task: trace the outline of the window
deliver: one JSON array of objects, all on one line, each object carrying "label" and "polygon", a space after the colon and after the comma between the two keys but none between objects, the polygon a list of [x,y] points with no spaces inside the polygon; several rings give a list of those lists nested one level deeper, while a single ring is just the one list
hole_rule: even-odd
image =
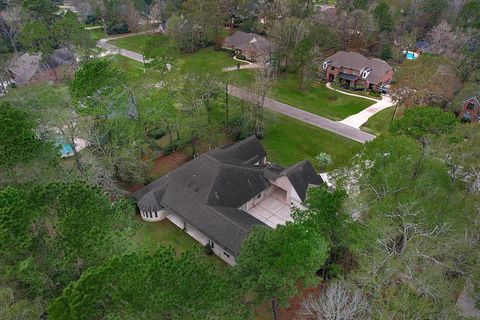
[{"label": "window", "polygon": [[153,213],[155,214],[155,218],[158,218],[157,212]]},{"label": "window", "polygon": [[149,219],[150,218],[152,218],[152,212],[148,212]]},{"label": "window", "polygon": [[330,70],[334,71],[332,70],[335,70],[335,68],[336,67],[332,66],[331,65]]},{"label": "window", "polygon": [[208,240],[208,242],[211,248],[213,249],[215,246],[214,242],[210,240]]},{"label": "window", "polygon": [[229,258],[230,258],[230,255],[228,253],[224,251],[223,254]]},{"label": "window", "polygon": [[469,103],[467,106],[468,109],[473,110],[475,107],[476,106],[472,103]]}]

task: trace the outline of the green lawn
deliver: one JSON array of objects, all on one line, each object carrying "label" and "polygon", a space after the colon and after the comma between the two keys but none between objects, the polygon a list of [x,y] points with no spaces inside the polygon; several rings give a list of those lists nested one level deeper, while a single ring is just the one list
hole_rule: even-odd
[{"label": "green lawn", "polygon": [[139,35],[110,41],[113,44],[122,48],[137,52],[142,53],[144,47],[147,40],[153,39],[155,42],[155,47],[151,50],[154,54],[166,57],[166,60],[172,64],[174,70],[176,69],[182,72],[186,72],[190,71],[199,73],[204,72],[221,74],[224,67],[236,66],[237,62],[230,57],[228,53],[224,51],[218,51],[211,47],[200,50],[193,54],[181,54],[173,47],[168,38],[164,35]]},{"label": "green lawn", "polygon": [[100,29],[94,29],[88,30],[93,40],[97,41],[101,39],[106,37],[105,31],[103,29],[99,28]]},{"label": "green lawn", "polygon": [[[159,222],[147,222],[139,218],[142,225],[135,236],[141,245],[147,249],[154,250],[160,245],[165,246],[170,246],[174,248],[177,254],[181,254],[189,250],[196,249],[202,250],[202,246],[197,241],[190,237],[190,236],[167,219]],[[227,266],[226,263],[215,255],[209,255],[204,257],[219,264],[219,266],[223,268]]]},{"label": "green lawn", "polygon": [[394,111],[395,107],[391,107],[381,111],[370,118],[361,128],[364,131],[377,135],[379,135],[387,133],[393,116]]},{"label": "green lawn", "polygon": [[279,78],[273,88],[270,96],[275,99],[290,105],[309,112],[335,120],[342,120],[349,116],[357,113],[375,103],[371,100],[344,95],[340,93],[336,93],[336,99],[332,99],[333,91],[325,87],[324,84],[313,83],[304,91],[299,91],[299,80],[297,75],[293,74],[289,74]]},{"label": "green lawn", "polygon": [[316,167],[315,158],[320,152],[325,152],[331,155],[333,161],[331,170],[348,164],[351,157],[357,153],[362,148],[362,144],[297,120],[277,113],[269,112],[269,116],[266,125],[266,133],[262,143],[267,152],[269,161],[278,163],[285,166],[307,159]]}]

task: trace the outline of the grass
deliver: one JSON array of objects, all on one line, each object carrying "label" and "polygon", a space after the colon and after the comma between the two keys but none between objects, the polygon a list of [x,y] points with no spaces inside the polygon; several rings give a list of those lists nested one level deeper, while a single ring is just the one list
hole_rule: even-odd
[{"label": "grass", "polygon": [[373,134],[378,136],[379,135],[386,134],[388,131],[394,111],[395,107],[390,107],[379,112],[370,118],[368,120],[361,128],[362,130]]},{"label": "grass", "polygon": [[[146,249],[155,250],[159,245],[168,247],[169,246],[173,247],[178,255],[179,255],[187,251],[196,250],[202,250],[202,246],[190,236],[167,219],[157,222],[147,222],[139,218],[142,225],[135,237]],[[214,255],[209,255],[204,257],[216,263],[223,269],[227,267],[226,263]]]},{"label": "grass", "polygon": [[105,31],[103,29],[99,28],[100,29],[92,29],[88,30],[93,40],[98,41],[101,39],[106,37]]},{"label": "grass", "polygon": [[177,51],[165,35],[138,35],[110,41],[113,44],[119,47],[140,53],[142,53],[146,42],[149,40],[153,40],[155,44],[152,50],[152,54],[165,57],[167,61],[172,64],[173,70],[177,69],[179,72],[184,73],[189,71],[197,73],[222,73],[222,68],[234,66],[238,63],[226,52],[216,50],[212,47],[209,47],[192,54],[182,54]]},{"label": "grass", "polygon": [[338,93],[335,100],[332,99],[333,91],[327,88],[323,84],[311,83],[305,91],[299,90],[299,80],[297,75],[293,74],[289,74],[285,77],[279,78],[273,88],[270,96],[275,99],[303,110],[334,120],[342,120],[349,116],[357,113],[375,103],[371,100],[364,99],[345,95]]},{"label": "grass", "polygon": [[321,152],[325,152],[331,155],[333,161],[331,169],[339,168],[349,163],[349,160],[362,148],[362,144],[297,120],[286,116],[270,112],[266,125],[267,130],[262,143],[267,152],[269,161],[278,163],[283,166],[287,166],[300,161],[307,159],[316,167],[315,157]]}]

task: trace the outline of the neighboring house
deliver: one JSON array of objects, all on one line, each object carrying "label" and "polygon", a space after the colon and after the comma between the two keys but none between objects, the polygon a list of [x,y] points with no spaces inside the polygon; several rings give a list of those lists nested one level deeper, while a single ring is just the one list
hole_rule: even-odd
[{"label": "neighboring house", "polygon": [[167,218],[204,246],[209,245],[214,253],[230,265],[234,265],[242,244],[254,226],[268,226],[272,228],[291,220],[291,206],[301,207],[306,197],[308,188],[312,185],[319,185],[324,182],[307,160],[286,168],[266,162],[266,152],[256,137],[252,136],[238,143],[214,149],[198,157],[172,172],[160,178],[131,195],[136,201],[142,218],[147,221],[159,221]]},{"label": "neighboring house", "polygon": [[339,78],[341,84],[348,88],[348,87],[352,86],[356,88],[361,88],[378,91],[381,86],[388,85],[392,80],[394,72],[393,68],[384,61],[376,58],[368,58],[358,53],[354,52],[340,51],[325,59],[322,66],[326,81],[331,82],[337,77]]},{"label": "neighboring house", "polygon": [[416,49],[416,51],[418,54],[429,53],[430,51],[431,44],[428,41],[424,40],[420,40],[422,41],[417,41],[415,45]]},{"label": "neighboring house", "polygon": [[35,83],[43,81],[54,81],[56,78],[61,79],[71,76],[74,71],[74,67],[76,63],[75,58],[68,49],[63,48],[55,50],[49,58],[47,63],[42,62],[42,57],[41,53],[35,54],[26,53],[15,59],[7,70],[10,78],[10,82],[20,86],[31,83]]},{"label": "neighboring house", "polygon": [[271,52],[271,44],[265,37],[252,33],[248,33],[240,31],[236,31],[235,33],[229,36],[224,39],[222,44],[222,48],[227,50],[231,50],[235,52],[235,54],[244,56],[247,60],[255,62],[263,62],[269,59]]},{"label": "neighboring house", "polygon": [[465,101],[464,101],[462,110],[459,115],[460,119],[467,122],[478,123],[480,120],[480,96],[476,96],[470,98]]}]

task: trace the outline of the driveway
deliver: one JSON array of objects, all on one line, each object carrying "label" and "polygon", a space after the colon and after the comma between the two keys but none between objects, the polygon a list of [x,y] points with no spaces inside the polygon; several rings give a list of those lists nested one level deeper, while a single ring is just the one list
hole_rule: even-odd
[{"label": "driveway", "polygon": [[[294,107],[273,99],[267,98],[266,97],[264,106],[274,111],[296,119],[320,128],[334,133],[361,143],[365,143],[374,139],[376,136],[362,131],[357,128],[352,127],[339,122],[334,121]],[[252,101],[256,100],[252,93],[237,87],[229,85],[229,94],[238,98],[248,101]]]},{"label": "driveway", "polygon": [[387,108],[394,106],[394,104],[390,97],[386,95],[382,95],[382,99],[380,100],[372,98],[346,92],[332,88],[331,84],[327,83],[326,85],[328,89],[336,91],[342,94],[348,95],[370,100],[375,101],[376,103],[356,114],[350,116],[340,121],[339,122],[348,126],[359,129],[362,125],[368,121],[368,119],[377,113]]},{"label": "driveway", "polygon": [[97,46],[101,48],[106,50],[108,53],[113,54],[119,54],[139,62],[144,63],[143,55],[136,52],[125,49],[120,48],[108,42],[108,41],[114,39],[112,38],[107,38],[105,39],[101,39],[97,42]]}]

